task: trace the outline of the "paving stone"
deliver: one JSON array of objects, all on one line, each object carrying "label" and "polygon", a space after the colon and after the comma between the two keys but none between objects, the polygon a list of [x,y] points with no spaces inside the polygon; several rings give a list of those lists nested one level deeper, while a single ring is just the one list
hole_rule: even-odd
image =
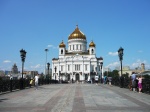
[{"label": "paving stone", "polygon": [[150,112],[150,95],[149,95],[142,93],[141,94],[132,92],[127,89],[116,87],[115,86],[111,87],[108,85],[99,84],[97,87],[95,84],[51,84],[49,85],[45,85],[41,86],[40,85],[38,90],[33,89],[35,88],[26,89],[18,91],[0,95],[0,112]]}]

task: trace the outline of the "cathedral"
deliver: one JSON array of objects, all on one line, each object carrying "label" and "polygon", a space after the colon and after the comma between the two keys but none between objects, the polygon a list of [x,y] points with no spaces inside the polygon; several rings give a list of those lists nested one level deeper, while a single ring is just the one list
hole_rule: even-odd
[{"label": "cathedral", "polygon": [[86,37],[80,30],[77,25],[75,29],[69,36],[68,39],[68,45],[66,48],[66,44],[62,41],[59,45],[59,54],[58,58],[53,58],[52,61],[52,79],[56,80],[60,80],[71,81],[69,80],[78,81],[88,81],[95,77],[95,75],[98,75],[101,79],[103,76],[103,68],[102,66],[103,62],[103,58],[101,57],[97,58],[96,55],[96,46],[94,42],[92,40],[89,44],[89,46],[87,46],[87,42]]}]

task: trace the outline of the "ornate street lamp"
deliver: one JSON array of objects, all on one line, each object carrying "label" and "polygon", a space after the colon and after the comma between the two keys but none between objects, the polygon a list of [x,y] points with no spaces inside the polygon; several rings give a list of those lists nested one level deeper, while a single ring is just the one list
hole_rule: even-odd
[{"label": "ornate street lamp", "polygon": [[101,56],[99,60],[100,60],[100,65],[101,73],[100,78],[102,84],[102,70],[103,62],[103,58]]},{"label": "ornate street lamp", "polygon": [[49,84],[49,80],[50,78],[49,73],[50,63],[48,61],[47,65],[48,71],[48,82]]},{"label": "ornate street lamp", "polygon": [[46,58],[45,67],[45,76],[46,74],[46,67],[47,59],[47,55],[48,49],[45,49],[46,54]]},{"label": "ornate street lamp", "polygon": [[57,71],[56,65],[54,69],[55,69],[55,85],[56,83],[56,69]]},{"label": "ornate street lamp", "polygon": [[122,75],[122,66],[123,54],[123,50],[124,50],[121,46],[118,51],[118,54],[121,65],[121,77]]},{"label": "ornate street lamp", "polygon": [[22,72],[21,85],[21,89],[25,88],[23,86],[23,74],[24,64],[26,56],[26,52],[27,53],[25,50],[21,49],[20,52],[21,59],[22,63]]},{"label": "ornate street lamp", "polygon": [[49,72],[50,64],[48,61],[47,65],[48,71],[48,75],[49,77]]}]

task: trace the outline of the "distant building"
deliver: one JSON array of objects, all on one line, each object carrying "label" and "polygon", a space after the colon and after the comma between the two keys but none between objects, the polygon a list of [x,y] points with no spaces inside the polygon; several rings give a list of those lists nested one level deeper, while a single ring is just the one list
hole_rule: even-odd
[{"label": "distant building", "polygon": [[18,69],[16,65],[16,62],[12,67],[12,74],[18,74]]},{"label": "distant building", "polygon": [[28,77],[26,76],[33,78],[34,78],[35,75],[38,74],[38,71],[24,71],[23,75],[24,73],[24,77]]},{"label": "distant building", "polygon": [[3,70],[0,70],[0,76],[5,76],[5,74]]},{"label": "distant building", "polygon": [[[129,74],[129,76],[133,73],[131,72],[136,72],[134,73],[139,74],[145,71],[145,64],[143,63],[141,63],[141,67],[137,67],[134,69],[130,69],[130,67],[128,66],[123,66],[122,69],[122,74]],[[120,75],[121,75],[121,72],[120,67],[117,67],[114,69],[118,70]]]},{"label": "distant building", "polygon": [[6,74],[4,75],[10,75],[12,71],[5,70],[7,71],[3,72]]}]

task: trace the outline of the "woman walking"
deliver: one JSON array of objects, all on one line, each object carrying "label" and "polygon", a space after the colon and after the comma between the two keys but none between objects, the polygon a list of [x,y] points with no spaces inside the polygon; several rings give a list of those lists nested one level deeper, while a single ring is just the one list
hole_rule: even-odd
[{"label": "woman walking", "polygon": [[142,87],[142,77],[140,75],[138,78],[138,85],[139,93],[141,93]]}]

